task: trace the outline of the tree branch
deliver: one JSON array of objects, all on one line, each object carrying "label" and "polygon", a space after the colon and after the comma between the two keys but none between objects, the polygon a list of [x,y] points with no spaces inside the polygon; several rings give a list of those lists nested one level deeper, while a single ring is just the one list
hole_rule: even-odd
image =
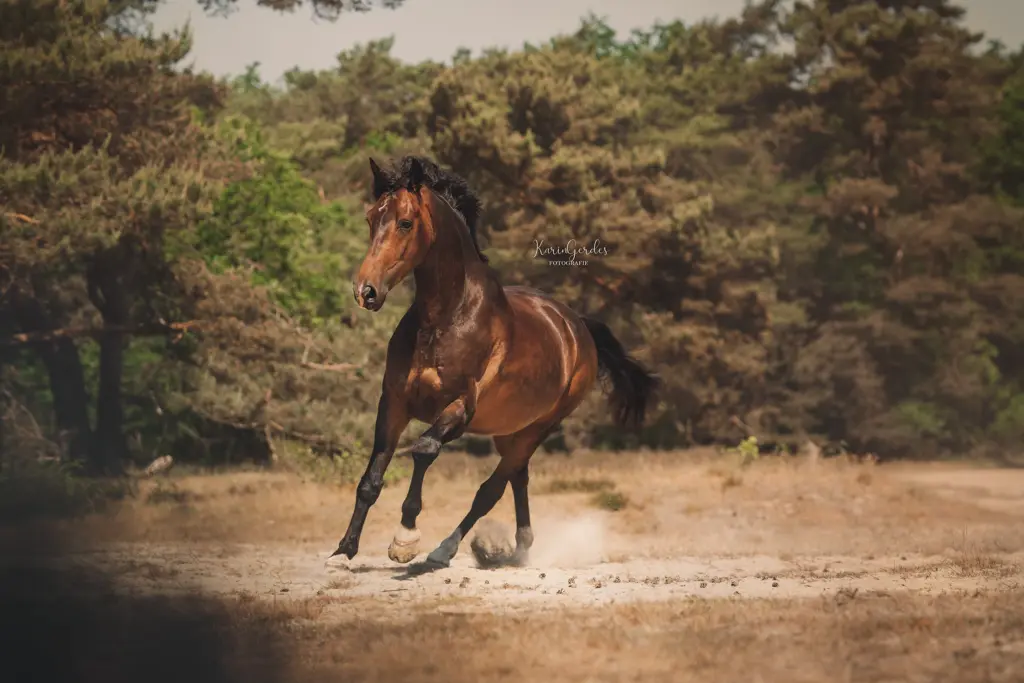
[{"label": "tree branch", "polygon": [[87,337],[98,338],[108,334],[120,334],[136,336],[152,336],[171,335],[180,336],[187,331],[201,326],[201,322],[195,320],[186,322],[164,323],[155,323],[143,325],[116,325],[100,327],[70,327],[24,333],[17,333],[0,339],[0,347],[8,347],[17,345],[52,341],[65,338]]},{"label": "tree branch", "polygon": [[39,224],[39,221],[24,214],[11,212],[7,212],[5,215],[9,218],[18,220],[26,223],[33,224]]},{"label": "tree branch", "polygon": [[361,366],[351,363],[324,363],[304,362],[299,366],[304,368],[323,371],[336,372],[343,372],[357,369]]}]

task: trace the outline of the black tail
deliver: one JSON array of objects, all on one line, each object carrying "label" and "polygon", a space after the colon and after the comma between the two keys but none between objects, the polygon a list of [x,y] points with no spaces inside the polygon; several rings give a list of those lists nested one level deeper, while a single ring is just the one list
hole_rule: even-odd
[{"label": "black tail", "polygon": [[601,377],[610,379],[612,387],[609,400],[617,425],[637,430],[641,427],[653,395],[659,384],[659,379],[629,355],[607,325],[584,316],[583,320],[596,345]]}]

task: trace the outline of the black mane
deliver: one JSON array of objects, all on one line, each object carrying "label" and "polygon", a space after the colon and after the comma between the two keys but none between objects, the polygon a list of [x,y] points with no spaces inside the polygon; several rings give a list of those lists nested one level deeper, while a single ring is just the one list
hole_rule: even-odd
[{"label": "black mane", "polygon": [[391,193],[401,189],[418,189],[411,187],[414,183],[412,170],[417,162],[422,170],[422,184],[446,201],[463,219],[467,226],[477,253],[484,262],[488,260],[481,250],[477,237],[477,229],[482,207],[482,203],[463,178],[452,172],[442,169],[433,161],[424,157],[406,156],[390,169],[381,168],[384,184],[374,184],[374,200],[379,199],[384,193]]}]

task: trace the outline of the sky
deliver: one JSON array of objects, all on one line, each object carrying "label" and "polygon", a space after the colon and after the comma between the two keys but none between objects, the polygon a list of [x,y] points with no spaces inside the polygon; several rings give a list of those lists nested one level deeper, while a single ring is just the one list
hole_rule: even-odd
[{"label": "sky", "polygon": [[[238,0],[238,10],[226,18],[206,16],[196,0],[166,0],[152,21],[157,32],[172,31],[190,21],[195,44],[189,60],[195,68],[220,76],[242,73],[247,65],[259,61],[261,77],[274,82],[289,68],[320,69],[333,67],[336,53],[364,42],[394,36],[392,55],[405,61],[447,60],[461,47],[469,48],[476,54],[485,47],[520,48],[524,42],[538,43],[556,35],[573,32],[588,12],[604,18],[622,36],[634,28],[648,28],[658,20],[666,22],[680,19],[687,23],[717,16],[721,20],[738,15],[745,0],[409,0],[399,9],[344,14],[334,22],[315,19],[309,6],[284,14],[257,6],[256,0]],[[1024,0],[960,0],[959,4],[967,9],[966,25],[1014,48],[1024,43]]]}]

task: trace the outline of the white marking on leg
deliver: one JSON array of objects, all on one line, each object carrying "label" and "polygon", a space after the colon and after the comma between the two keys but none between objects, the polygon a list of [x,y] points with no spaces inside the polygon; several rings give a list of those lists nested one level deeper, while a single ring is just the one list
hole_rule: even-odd
[{"label": "white marking on leg", "polygon": [[416,543],[420,540],[421,535],[418,529],[408,529],[403,526],[400,526],[393,539],[395,544],[405,546]]}]

